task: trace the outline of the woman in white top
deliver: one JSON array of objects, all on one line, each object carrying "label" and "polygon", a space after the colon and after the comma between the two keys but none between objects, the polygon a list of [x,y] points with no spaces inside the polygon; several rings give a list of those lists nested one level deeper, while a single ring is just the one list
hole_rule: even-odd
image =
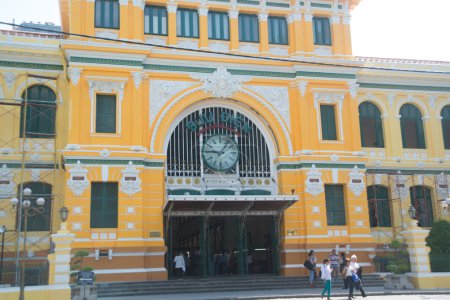
[{"label": "woman in white top", "polygon": [[325,285],[321,295],[322,300],[325,293],[326,291],[327,293],[327,299],[330,300],[331,290],[331,272],[330,261],[327,257],[325,260],[324,258],[323,264],[321,268],[321,277],[324,281]]},{"label": "woman in white top", "polygon": [[359,278],[359,282],[355,283],[355,288],[358,290],[360,290],[363,297],[366,297],[366,295],[363,289],[362,284],[362,269],[358,263],[357,262],[357,257],[356,255],[352,255],[351,258],[350,267],[352,267],[355,273],[356,274],[357,274]]},{"label": "woman in white top", "polygon": [[353,292],[355,288],[355,287],[359,290],[360,290],[363,297],[366,297],[366,295],[362,288],[360,284],[360,281],[356,282],[353,281],[353,276],[351,275],[355,274],[356,276],[357,269],[350,265],[350,259],[346,258],[346,265],[344,268],[342,273],[345,277],[345,279],[349,287],[349,291],[348,300],[352,300],[353,296]]},{"label": "woman in white top", "polygon": [[178,252],[178,254],[174,259],[175,267],[177,275],[177,276],[180,280],[185,269],[185,262],[183,254],[180,252]]}]

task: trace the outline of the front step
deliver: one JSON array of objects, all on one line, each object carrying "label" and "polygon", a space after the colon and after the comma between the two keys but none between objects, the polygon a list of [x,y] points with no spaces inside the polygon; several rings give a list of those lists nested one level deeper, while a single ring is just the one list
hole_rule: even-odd
[{"label": "front step", "polygon": [[[198,293],[217,292],[271,289],[288,289],[309,288],[308,277],[289,277],[269,275],[262,276],[254,275],[256,276],[248,275],[246,276],[218,276],[207,278],[188,278],[181,280],[153,281],[143,282],[126,282],[98,283],[98,297],[108,298],[109,297],[154,295],[187,293]],[[384,286],[384,281],[379,275],[367,275],[363,277],[365,287],[380,287]],[[316,287],[323,287],[323,280],[316,280]],[[338,287],[343,286],[342,279],[333,284]]]}]

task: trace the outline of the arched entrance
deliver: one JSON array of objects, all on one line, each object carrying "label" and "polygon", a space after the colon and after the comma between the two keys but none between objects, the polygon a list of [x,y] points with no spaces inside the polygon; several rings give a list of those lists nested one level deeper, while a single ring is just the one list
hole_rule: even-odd
[{"label": "arched entrance", "polygon": [[179,252],[183,252],[189,266],[187,271],[189,275],[202,276],[232,274],[279,273],[279,225],[283,210],[296,201],[296,196],[278,196],[278,187],[273,162],[277,152],[273,137],[257,114],[242,106],[224,101],[207,101],[188,108],[178,117],[173,127],[167,146],[166,185],[168,202],[165,207],[165,218],[166,244],[168,248],[167,265],[170,277],[173,273],[173,257]]}]

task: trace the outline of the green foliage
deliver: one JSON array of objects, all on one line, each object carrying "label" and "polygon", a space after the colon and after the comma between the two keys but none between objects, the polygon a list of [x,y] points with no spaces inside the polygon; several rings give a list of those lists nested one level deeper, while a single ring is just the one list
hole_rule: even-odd
[{"label": "green foliage", "polygon": [[373,259],[375,263],[379,262],[383,262],[385,265],[386,271],[391,272],[395,274],[404,274],[410,271],[411,267],[410,265],[409,254],[404,244],[397,240],[393,240],[388,247],[392,250],[384,255],[377,256]]},{"label": "green foliage", "polygon": [[85,250],[80,250],[75,253],[74,258],[75,258],[72,262],[71,267],[71,271],[70,275],[73,281],[76,276],[77,276],[78,272],[83,271],[93,271],[93,268],[89,266],[83,266],[83,258],[88,256],[89,252]]},{"label": "green foliage", "polygon": [[426,240],[426,245],[431,248],[430,254],[433,255],[445,254],[450,255],[450,222],[442,220],[433,223],[432,227]]}]

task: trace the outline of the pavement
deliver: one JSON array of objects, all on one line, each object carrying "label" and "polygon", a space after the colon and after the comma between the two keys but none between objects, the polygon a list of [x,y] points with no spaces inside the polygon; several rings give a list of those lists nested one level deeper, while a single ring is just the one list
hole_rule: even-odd
[{"label": "pavement", "polygon": [[[310,288],[308,289],[279,289],[267,290],[245,291],[233,291],[225,292],[203,293],[169,294],[162,295],[117,297],[99,298],[100,299],[123,300],[257,300],[261,299],[274,300],[283,300],[308,299],[312,300],[321,299],[320,296],[322,289],[316,288]],[[368,287],[364,289],[368,295],[367,300],[450,300],[450,289],[418,290],[389,290],[382,287]],[[348,291],[340,288],[332,289],[332,300],[347,300]],[[354,295],[359,299],[363,299],[359,292],[355,291]]]}]

